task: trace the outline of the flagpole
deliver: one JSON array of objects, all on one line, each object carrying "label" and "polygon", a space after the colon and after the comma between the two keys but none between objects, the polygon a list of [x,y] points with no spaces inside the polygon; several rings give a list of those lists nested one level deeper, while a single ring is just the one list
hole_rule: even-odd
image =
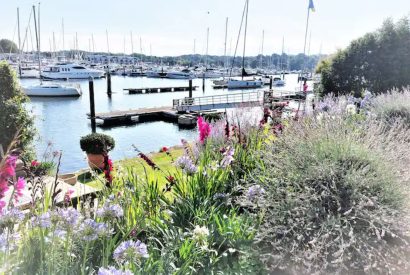
[{"label": "flagpole", "polygon": [[[307,35],[309,26],[310,10],[311,8],[309,3],[307,14],[306,26],[305,31],[304,44],[304,48],[303,52],[304,56],[304,61],[303,63],[301,77],[299,77],[298,82],[303,76],[305,67],[306,59],[306,51]],[[298,110],[297,108],[296,118],[297,118],[299,113],[300,107],[300,100],[299,98]],[[300,81],[300,91],[303,91],[303,81]],[[305,104],[304,109],[306,108],[306,105]],[[306,110],[302,111],[305,112],[305,111]],[[306,103],[306,98],[305,101]]]}]

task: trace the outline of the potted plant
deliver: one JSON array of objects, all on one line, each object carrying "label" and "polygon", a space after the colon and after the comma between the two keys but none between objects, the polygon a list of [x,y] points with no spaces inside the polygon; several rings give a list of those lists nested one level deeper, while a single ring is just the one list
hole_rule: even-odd
[{"label": "potted plant", "polygon": [[80,141],[80,146],[83,151],[86,152],[88,158],[88,162],[91,168],[103,169],[105,165],[104,160],[104,156],[115,147],[115,143],[114,139],[110,136],[105,134],[93,133],[82,137]]}]

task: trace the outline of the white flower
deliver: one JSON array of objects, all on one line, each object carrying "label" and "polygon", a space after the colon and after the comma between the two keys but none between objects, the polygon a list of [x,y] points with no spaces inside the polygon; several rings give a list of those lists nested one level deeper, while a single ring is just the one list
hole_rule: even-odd
[{"label": "white flower", "polygon": [[193,231],[193,237],[196,239],[200,239],[198,240],[204,239],[209,236],[209,231],[207,227],[203,226],[202,227],[197,225],[196,225]]},{"label": "white flower", "polygon": [[347,114],[351,114],[352,115],[356,114],[356,106],[353,104],[349,104],[346,106],[346,110]]}]

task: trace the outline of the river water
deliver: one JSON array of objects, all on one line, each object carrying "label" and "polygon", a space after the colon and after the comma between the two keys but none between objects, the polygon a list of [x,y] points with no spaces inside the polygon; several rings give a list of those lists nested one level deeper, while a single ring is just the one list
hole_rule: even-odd
[{"label": "river water", "polygon": [[[86,115],[89,111],[89,102],[88,81],[74,81],[80,85],[84,93],[80,98],[31,98],[31,102],[28,106],[35,116],[35,122],[38,132],[38,138],[36,142],[36,152],[40,160],[49,142],[54,150],[62,152],[62,161],[60,169],[62,173],[72,172],[87,167],[86,156],[80,149],[79,141],[82,136],[91,132],[90,122]],[[111,99],[106,95],[106,79],[99,79],[94,81],[96,113],[118,110],[126,110],[147,107],[172,106],[172,100],[187,97],[189,92],[179,92],[155,94],[129,95],[123,88],[163,87],[188,86],[188,80],[159,79],[140,77],[136,78],[117,76],[112,76],[112,89],[113,93]],[[150,122],[135,125],[107,128],[97,127],[97,132],[111,135],[116,141],[115,149],[110,153],[110,157],[115,160],[134,157],[138,154],[133,149],[133,144],[140,150],[147,153],[157,151],[163,146],[172,146],[180,143],[181,139],[193,140],[197,138],[196,130],[181,129],[175,124],[164,122]],[[192,84],[200,87],[192,93],[194,97],[232,93],[241,91],[212,90],[212,80],[206,80],[205,91],[202,90],[202,80],[196,78]],[[287,84],[282,90],[294,91],[297,86],[297,75],[286,75]],[[23,87],[38,83],[38,80],[23,79],[21,83]]]}]

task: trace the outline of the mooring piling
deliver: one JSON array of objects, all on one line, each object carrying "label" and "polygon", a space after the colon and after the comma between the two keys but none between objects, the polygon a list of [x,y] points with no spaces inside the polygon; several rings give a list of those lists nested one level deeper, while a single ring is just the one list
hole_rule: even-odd
[{"label": "mooring piling", "polygon": [[192,79],[189,79],[189,98],[192,98],[193,94],[192,96],[193,88]]},{"label": "mooring piling", "polygon": [[94,91],[94,86],[93,79],[91,76],[89,79],[89,89],[90,107],[90,115],[91,123],[92,133],[95,133],[96,131],[96,127],[95,110]]},{"label": "mooring piling", "polygon": [[270,76],[269,87],[270,90],[272,90],[273,86],[273,78],[274,77]]},{"label": "mooring piling", "polygon": [[111,83],[111,75],[109,71],[107,73],[107,94],[110,98],[112,94]]}]

